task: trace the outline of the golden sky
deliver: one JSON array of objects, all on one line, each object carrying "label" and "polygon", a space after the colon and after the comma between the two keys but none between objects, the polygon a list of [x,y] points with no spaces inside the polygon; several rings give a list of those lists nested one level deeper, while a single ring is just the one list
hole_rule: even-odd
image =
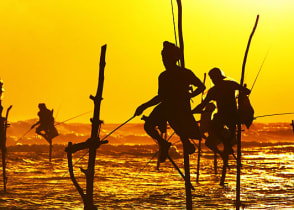
[{"label": "golden sky", "polygon": [[[10,119],[14,121],[37,117],[38,103],[45,102],[50,109],[54,108],[57,120],[61,121],[93,109],[93,105],[88,95],[96,93],[101,45],[107,43],[105,78],[101,118],[107,123],[118,123],[126,120],[133,115],[136,107],[157,94],[157,77],[164,69],[161,60],[161,49],[163,40],[174,42],[171,5],[169,0],[129,0],[123,1],[107,0],[6,0],[0,2],[0,77],[4,80],[5,93],[3,101],[4,106],[13,105]],[[251,87],[262,62],[268,51],[267,58],[256,84],[250,97],[257,115],[294,111],[293,87],[294,13],[294,0],[182,0],[183,10],[183,26],[186,67],[190,69],[202,80],[203,74],[213,67],[220,67],[226,75],[239,81],[245,48],[257,14],[260,15],[259,25],[253,38],[247,62],[245,82]],[[294,116],[262,118],[258,121],[290,121]],[[89,122],[90,115],[73,120],[81,122]],[[194,100],[193,108],[200,101],[199,97]],[[139,117],[131,122],[141,122]],[[174,7],[177,12],[176,1]],[[206,86],[210,86],[209,79]]]}]

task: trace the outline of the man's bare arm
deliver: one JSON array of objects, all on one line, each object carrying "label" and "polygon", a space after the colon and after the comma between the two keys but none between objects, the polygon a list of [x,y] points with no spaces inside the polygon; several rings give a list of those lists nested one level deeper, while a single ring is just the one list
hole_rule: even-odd
[{"label": "man's bare arm", "polygon": [[191,74],[192,78],[192,86],[193,84],[196,88],[197,87],[191,94],[191,98],[196,96],[203,92],[206,88],[205,86],[197,76],[196,77],[192,71],[191,70],[192,76]]},{"label": "man's bare arm", "polygon": [[152,106],[156,105],[161,102],[159,95],[157,95],[147,102],[139,106],[136,110],[134,116],[138,116],[142,114],[144,110]]}]

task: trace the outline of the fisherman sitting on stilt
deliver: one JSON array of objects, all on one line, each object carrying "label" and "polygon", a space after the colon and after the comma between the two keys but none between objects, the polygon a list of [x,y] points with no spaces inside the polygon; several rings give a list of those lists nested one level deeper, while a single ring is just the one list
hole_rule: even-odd
[{"label": "fisherman sitting on stilt", "polygon": [[[209,135],[212,138],[216,138],[221,140],[224,146],[224,150],[221,154],[224,162],[223,173],[221,184],[222,186],[224,183],[225,173],[228,162],[228,155],[233,153],[232,147],[235,143],[236,135],[236,125],[239,119],[239,114],[237,108],[235,93],[238,90],[240,94],[248,95],[250,92],[250,90],[233,81],[225,80],[225,77],[220,69],[214,68],[208,73],[211,79],[215,86],[211,88],[208,92],[206,97],[203,102],[196,107],[192,112],[195,113],[201,113],[204,107],[211,101],[215,101],[217,105],[218,112],[214,116],[212,122],[212,129]],[[214,149],[216,149],[212,143]],[[209,147],[211,145],[208,143]]]},{"label": "fisherman sitting on stilt", "polygon": [[49,110],[44,103],[41,103],[38,105],[40,110],[38,113],[39,119],[40,120],[33,125],[32,125],[31,129],[32,129],[36,126],[39,125],[36,129],[36,133],[44,137],[48,142],[49,143],[53,143],[51,142],[54,137],[58,136],[58,134],[57,130],[54,125],[54,123],[53,110]]},{"label": "fisherman sitting on stilt", "polygon": [[[178,66],[177,62],[180,58],[180,49],[170,42],[165,41],[163,44],[162,57],[163,63],[166,69],[165,71],[160,74],[159,79],[158,95],[147,102],[138,107],[135,113],[136,116],[141,115],[145,109],[158,104],[147,119],[144,127],[146,131],[152,138],[156,139],[159,145],[159,158],[160,162],[164,162],[168,155],[168,151],[171,144],[161,137],[159,133],[156,129],[156,127],[165,123],[168,122],[171,127],[181,139],[185,151],[191,154],[195,152],[195,147],[189,140],[189,138],[200,139],[200,132],[197,124],[191,112],[190,99],[200,94],[205,88],[202,82],[196,77],[192,71]],[[189,93],[190,85],[197,87],[195,91]]]}]

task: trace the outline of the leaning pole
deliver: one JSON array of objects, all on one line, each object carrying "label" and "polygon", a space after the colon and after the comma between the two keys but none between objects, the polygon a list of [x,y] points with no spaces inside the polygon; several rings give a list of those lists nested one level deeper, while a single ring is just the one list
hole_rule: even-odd
[{"label": "leaning pole", "polygon": [[[241,121],[239,120],[237,127],[238,127],[237,132],[237,170],[236,189],[236,209],[239,210],[241,205],[240,195],[241,177]],[[250,45],[251,41],[256,29],[258,23],[259,17],[259,15],[258,14],[255,23],[255,24],[249,38],[246,49],[243,61],[242,67],[242,71],[240,84],[243,86],[244,82],[245,68]]]}]

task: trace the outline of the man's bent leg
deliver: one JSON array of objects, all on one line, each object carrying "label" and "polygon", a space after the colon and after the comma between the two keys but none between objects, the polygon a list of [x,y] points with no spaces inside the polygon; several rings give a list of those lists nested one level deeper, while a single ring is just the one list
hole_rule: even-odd
[{"label": "man's bent leg", "polygon": [[147,134],[157,141],[159,145],[159,162],[164,162],[168,155],[168,151],[171,145],[172,144],[163,139],[161,135],[159,133],[156,127],[165,123],[166,123],[166,118],[165,120],[164,115],[162,112],[160,104],[159,106],[155,107],[155,108],[152,112],[149,117],[145,117],[145,121],[144,128]]}]

